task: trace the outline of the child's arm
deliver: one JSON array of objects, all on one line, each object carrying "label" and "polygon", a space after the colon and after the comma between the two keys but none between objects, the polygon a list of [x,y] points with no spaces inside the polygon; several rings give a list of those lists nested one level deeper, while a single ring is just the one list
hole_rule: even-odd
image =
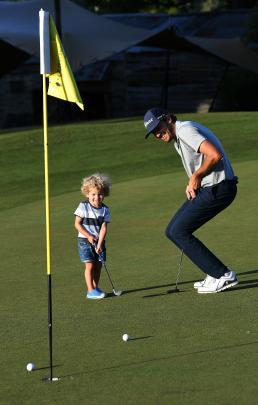
[{"label": "child's arm", "polygon": [[103,223],[100,230],[99,234],[99,238],[98,240],[96,249],[95,249],[97,254],[101,253],[102,251],[102,244],[106,236],[107,232],[107,224],[108,223],[104,222]]},{"label": "child's arm", "polygon": [[85,236],[88,240],[90,244],[94,244],[94,243],[96,240],[96,238],[88,232],[85,229],[82,225],[83,218],[76,216],[75,217],[75,227],[77,230],[79,232]]}]

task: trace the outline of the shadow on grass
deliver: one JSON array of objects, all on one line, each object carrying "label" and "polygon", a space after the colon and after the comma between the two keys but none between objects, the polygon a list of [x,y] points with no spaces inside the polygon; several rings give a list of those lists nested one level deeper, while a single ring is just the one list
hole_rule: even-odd
[{"label": "shadow on grass", "polygon": [[176,294],[181,293],[184,291],[182,290],[181,290],[175,287],[174,289],[165,291],[165,292],[158,293],[156,294],[145,295],[141,298],[149,298],[161,296],[165,296],[171,294]]},{"label": "shadow on grass", "polygon": [[110,292],[106,293],[106,295],[105,300],[110,298],[117,297],[113,292]]},{"label": "shadow on grass", "polygon": [[[123,295],[135,292],[152,290],[162,288],[170,287],[174,287],[174,289],[163,292],[160,293],[147,295],[143,296],[143,298],[148,298],[161,296],[165,296],[172,293],[180,293],[184,291],[179,289],[177,291],[176,288],[175,283],[167,283],[169,284],[165,284],[145,287],[135,289],[123,290]],[[231,291],[239,289],[255,288],[258,287],[258,279],[254,280],[246,280],[240,281],[236,287],[233,287],[226,291]],[[239,276],[254,274],[258,274],[258,269],[254,270],[252,270],[245,272],[237,273],[238,277]],[[179,282],[178,285],[183,285],[192,284],[197,281],[200,281],[198,280],[191,280],[187,281]],[[253,283],[257,283],[254,285],[249,285]],[[240,286],[240,284],[244,284],[244,286]]]},{"label": "shadow on grass", "polygon": [[[34,372],[40,371],[43,370],[47,370],[49,369],[50,371],[50,366],[48,365],[49,366],[44,366],[35,368],[33,371]],[[58,365],[53,365],[52,367],[53,369],[58,367],[62,367],[64,365],[62,364],[56,364]]]},{"label": "shadow on grass", "polygon": [[130,342],[131,341],[140,340],[152,338],[154,337],[150,335],[149,336],[145,336],[135,337],[130,337],[128,341]]},{"label": "shadow on grass", "polygon": [[[170,284],[166,284],[151,286],[134,289],[127,290],[123,290],[123,295],[135,292],[152,290],[162,288],[171,287],[175,287],[175,283],[168,283]],[[194,281],[190,281],[182,282],[178,283],[178,285],[192,283],[193,283],[197,280],[192,280]],[[176,292],[175,290],[169,290],[169,292],[167,291],[163,293],[156,295],[166,295],[167,293]]]},{"label": "shadow on grass", "polygon": [[254,342],[242,343],[233,345],[223,346],[212,348],[191,352],[185,353],[180,353],[169,356],[152,358],[147,360],[142,360],[135,362],[127,363],[123,363],[113,366],[94,369],[86,371],[77,372],[65,375],[60,375],[59,377],[60,379],[69,378],[73,379],[74,377],[79,376],[77,377],[84,375],[97,373],[98,374],[101,372],[110,371],[114,370],[115,371],[126,367],[130,367],[142,365],[158,361],[169,361],[176,358],[188,357],[189,356],[200,355],[208,353],[216,352],[224,350],[235,350],[238,348],[245,347],[258,344],[258,341],[252,341]]},{"label": "shadow on grass", "polygon": [[238,273],[240,272],[237,273],[237,274],[242,276],[245,275],[254,274],[258,274],[258,269],[254,270],[252,270],[245,272]]},{"label": "shadow on grass", "polygon": [[225,292],[228,292],[238,290],[242,290],[246,289],[257,288],[258,286],[258,280],[248,280],[244,281],[240,281],[235,287],[231,287],[230,289],[225,290]]}]

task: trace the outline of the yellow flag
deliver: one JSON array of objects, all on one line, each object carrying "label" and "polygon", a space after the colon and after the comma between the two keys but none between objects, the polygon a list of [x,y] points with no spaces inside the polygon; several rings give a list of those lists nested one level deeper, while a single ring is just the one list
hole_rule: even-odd
[{"label": "yellow flag", "polygon": [[84,111],[84,106],[78,89],[70,66],[60,39],[53,20],[50,15],[50,32],[51,66],[51,74],[48,75],[49,80],[48,95],[62,99],[67,101],[76,103]]}]

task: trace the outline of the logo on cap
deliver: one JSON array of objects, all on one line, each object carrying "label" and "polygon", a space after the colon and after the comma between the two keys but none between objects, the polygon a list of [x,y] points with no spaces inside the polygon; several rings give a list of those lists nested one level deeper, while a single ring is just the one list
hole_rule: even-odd
[{"label": "logo on cap", "polygon": [[149,124],[150,125],[153,121],[153,118],[150,118],[148,121],[144,122],[145,127],[147,128]]},{"label": "logo on cap", "polygon": [[165,117],[168,113],[165,109],[161,108],[151,108],[153,109],[148,110],[145,115],[144,118],[144,125],[148,132],[147,133],[145,136],[146,139],[155,129]]}]

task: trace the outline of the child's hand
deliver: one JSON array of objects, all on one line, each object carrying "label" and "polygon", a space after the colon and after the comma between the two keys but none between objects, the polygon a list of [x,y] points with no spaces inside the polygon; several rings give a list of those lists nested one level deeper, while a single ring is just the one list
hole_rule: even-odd
[{"label": "child's hand", "polygon": [[102,249],[101,245],[97,245],[95,249],[96,253],[99,254],[102,252]]},{"label": "child's hand", "polygon": [[94,245],[96,240],[97,239],[93,236],[91,235],[90,234],[87,238],[90,244]]}]

